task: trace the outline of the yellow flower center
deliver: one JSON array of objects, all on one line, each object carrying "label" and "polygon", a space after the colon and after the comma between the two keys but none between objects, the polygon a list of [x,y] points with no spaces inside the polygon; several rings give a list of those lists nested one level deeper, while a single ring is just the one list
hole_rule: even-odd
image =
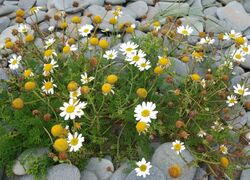
[{"label": "yellow flower center", "polygon": [[130,47],[126,49],[127,52],[131,52],[133,49]]},{"label": "yellow flower center", "polygon": [[65,46],[63,49],[63,53],[66,54],[70,52],[70,46]]},{"label": "yellow flower center", "polygon": [[45,64],[44,67],[44,71],[51,71],[53,67],[52,64]]},{"label": "yellow flower center", "polygon": [[169,60],[166,58],[160,58],[158,62],[160,65],[165,66],[169,63]]},{"label": "yellow flower center", "polygon": [[31,74],[31,70],[27,69],[29,70],[25,70],[23,74],[25,78],[26,76],[26,78],[29,77]]},{"label": "yellow flower center", "polygon": [[102,87],[102,91],[105,93],[109,93],[111,90],[111,85],[109,83],[105,83]]},{"label": "yellow flower center", "polygon": [[89,31],[89,29],[84,29],[83,31],[84,33],[88,33]]},{"label": "yellow flower center", "polygon": [[70,142],[71,145],[76,146],[78,143],[78,139],[76,138],[72,138],[72,140]]},{"label": "yellow flower center", "polygon": [[241,90],[238,90],[239,94],[242,94],[240,95],[244,94],[244,90],[243,89],[239,89]]},{"label": "yellow flower center", "polygon": [[78,94],[77,91],[74,91],[72,94],[73,97],[77,97]]},{"label": "yellow flower center", "polygon": [[147,170],[147,166],[144,164],[139,167],[142,172],[145,172]]},{"label": "yellow flower center", "polygon": [[146,109],[142,111],[141,114],[143,117],[148,117],[150,115],[150,111]]},{"label": "yellow flower center", "polygon": [[230,99],[229,101],[230,103],[234,103],[236,101],[234,99]]},{"label": "yellow flower center", "polygon": [[188,35],[188,31],[185,29],[183,29],[182,32],[182,34],[187,35]]},{"label": "yellow flower center", "polygon": [[146,63],[142,63],[141,66],[142,67],[146,67],[148,65]]},{"label": "yellow flower center", "polygon": [[133,61],[137,62],[138,60],[139,62],[140,57],[137,55],[136,54],[133,58]]},{"label": "yellow flower center", "polygon": [[245,52],[248,52],[249,48],[248,50],[248,47],[244,47],[241,49]]},{"label": "yellow flower center", "polygon": [[48,51],[47,49],[44,53],[45,58],[46,57],[50,57],[52,54],[53,52],[50,48]]},{"label": "yellow flower center", "polygon": [[241,59],[243,57],[239,54],[236,54],[235,57],[237,59]]},{"label": "yellow flower center", "polygon": [[234,37],[235,39],[235,34],[229,34],[229,37],[233,39]]},{"label": "yellow flower center", "polygon": [[16,65],[17,64],[17,60],[13,60],[12,63],[12,65]]},{"label": "yellow flower center", "polygon": [[176,151],[180,151],[181,149],[181,144],[176,144],[175,143],[174,148]]},{"label": "yellow flower center", "polygon": [[48,90],[52,88],[53,87],[53,83],[51,82],[46,82],[44,85],[45,89]]},{"label": "yellow flower center", "polygon": [[139,121],[141,122],[138,122],[136,126],[136,130],[139,132],[144,132],[146,129],[147,128],[147,124],[145,122]]},{"label": "yellow flower center", "polygon": [[66,109],[67,114],[68,113],[70,113],[74,112],[75,108],[73,105],[69,105]]}]

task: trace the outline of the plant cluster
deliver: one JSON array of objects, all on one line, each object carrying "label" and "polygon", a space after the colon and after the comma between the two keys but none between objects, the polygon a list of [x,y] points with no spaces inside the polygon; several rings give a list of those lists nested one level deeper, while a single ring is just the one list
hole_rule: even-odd
[{"label": "plant cluster", "polygon": [[[66,21],[67,13],[59,12],[53,17],[57,22],[57,27],[50,26],[47,33],[40,31],[38,24],[34,23],[31,28],[22,20],[25,14],[23,10],[16,11],[16,22],[19,23],[18,29],[13,30],[13,34],[18,40],[14,42],[8,37],[2,50],[9,52],[6,56],[9,63],[10,75],[9,80],[1,82],[2,88],[0,96],[0,124],[0,167],[13,162],[18,154],[26,149],[36,147],[49,147],[51,151],[48,156],[56,163],[67,162],[83,168],[85,161],[94,156],[102,157],[106,155],[111,155],[117,164],[125,159],[136,160],[143,157],[148,158],[152,153],[151,141],[173,142],[173,152],[181,155],[182,151],[189,150],[194,157],[193,166],[203,163],[207,164],[211,172],[218,176],[228,176],[232,177],[235,170],[242,169],[245,156],[242,152],[240,143],[234,143],[233,138],[238,137],[246,131],[236,129],[228,122],[234,113],[234,119],[242,115],[236,107],[243,107],[246,96],[250,94],[246,84],[238,84],[234,87],[230,87],[229,79],[234,66],[245,60],[245,55],[250,53],[246,38],[234,31],[217,35],[199,32],[199,42],[194,45],[189,43],[188,38],[192,37],[193,29],[189,26],[184,26],[180,20],[169,17],[163,27],[158,20],[147,26],[152,30],[142,37],[135,37],[135,25],[128,22],[123,24],[119,24],[119,18],[122,13],[122,7],[116,7],[113,11],[113,17],[108,21],[114,28],[104,32],[110,37],[98,37],[99,27],[104,17],[98,16],[91,16],[92,24],[81,25],[82,18],[74,15],[70,22]],[[141,176],[146,176],[150,171],[151,165],[143,159],[137,163],[136,173]],[[132,40],[123,43],[116,49],[112,48],[119,43],[125,34],[131,34]],[[229,53],[222,54],[221,47],[230,41],[232,45]],[[180,170],[178,166],[168,170],[173,177],[178,177]],[[74,30],[77,34],[77,38],[72,38],[69,29],[69,23],[74,23]],[[43,49],[34,44],[35,36],[39,36],[43,43]],[[222,64],[218,66],[213,66],[218,55]],[[40,163],[36,161],[33,170],[36,175]],[[29,12],[35,15],[41,8],[35,7]],[[197,69],[202,66],[205,71],[201,73]],[[56,32],[61,31],[61,36]]]}]

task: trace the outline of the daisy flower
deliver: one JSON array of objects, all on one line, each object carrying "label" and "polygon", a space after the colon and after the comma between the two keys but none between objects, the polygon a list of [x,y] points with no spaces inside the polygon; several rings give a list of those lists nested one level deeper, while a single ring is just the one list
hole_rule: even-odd
[{"label": "daisy flower", "polygon": [[231,107],[234,106],[236,104],[237,104],[238,101],[237,100],[236,96],[232,95],[231,96],[227,96],[227,101],[226,102],[230,108]]},{"label": "daisy flower", "polygon": [[236,62],[244,62],[246,58],[244,57],[245,55],[245,53],[240,50],[237,50],[236,52],[232,54],[233,58]]},{"label": "daisy flower", "polygon": [[139,69],[141,71],[147,70],[151,67],[150,63],[151,62],[145,59],[143,59],[139,61],[136,65]]},{"label": "daisy flower", "polygon": [[246,42],[245,44],[240,46],[240,50],[244,53],[246,54],[250,54],[250,44],[249,46]]},{"label": "daisy flower", "polygon": [[177,31],[180,35],[181,34],[185,36],[189,36],[193,31],[193,30],[190,26],[186,25],[186,27],[182,25],[183,26],[179,26],[177,29]]},{"label": "daisy flower", "polygon": [[79,87],[78,89],[74,91],[70,91],[70,98],[76,100],[81,94],[81,90],[80,89],[82,88]]},{"label": "daisy flower", "polygon": [[94,27],[91,25],[87,24],[83,26],[78,30],[81,35],[81,36],[85,37],[89,35],[93,29]]},{"label": "daisy flower", "polygon": [[123,13],[121,8],[115,8],[117,9],[112,12],[112,13],[117,20],[118,17],[122,17],[121,16]]},{"label": "daisy flower", "polygon": [[43,73],[44,76],[47,76],[54,72],[54,68],[57,68],[58,66],[56,63],[56,61],[52,59],[50,63],[46,64],[44,64]]},{"label": "daisy flower", "polygon": [[155,111],[156,105],[154,103],[150,102],[144,102],[140,105],[137,105],[134,111],[135,113],[134,117],[135,117],[137,121],[142,121],[148,123],[152,122],[151,121],[151,119],[156,119],[157,117],[157,115],[158,111]]},{"label": "daisy flower", "polygon": [[22,24],[18,25],[18,32],[21,33],[27,33],[29,28],[28,27],[26,24]]},{"label": "daisy flower", "polygon": [[104,52],[106,53],[102,56],[108,60],[112,60],[116,58],[118,54],[119,53],[115,50],[108,50]]},{"label": "daisy flower", "polygon": [[150,175],[150,168],[153,166],[149,163],[151,162],[146,162],[146,161],[143,157],[142,160],[137,162],[136,165],[139,167],[135,168],[136,175],[138,176],[142,176],[144,178],[148,175]]},{"label": "daisy flower", "polygon": [[52,38],[47,39],[49,40],[45,40],[45,47],[44,45],[45,49],[47,49],[54,44],[56,40],[52,37]]},{"label": "daisy flower", "polygon": [[138,45],[130,41],[129,41],[125,43],[122,43],[120,47],[120,51],[122,51],[124,55],[129,55],[127,54],[135,53],[136,52],[136,48],[138,48]]},{"label": "daisy flower", "polygon": [[198,41],[198,44],[203,44],[201,45],[206,44],[211,44],[209,45],[214,44],[215,40],[209,37],[204,37],[206,38],[201,38],[199,43]]},{"label": "daisy flower", "polygon": [[39,11],[43,9],[42,7],[38,6],[36,7],[32,7],[30,10],[30,14],[37,14]]},{"label": "daisy flower", "polygon": [[108,83],[104,83],[102,86],[102,93],[105,95],[111,94],[109,93],[115,94],[114,89],[113,91],[114,87],[112,84]]},{"label": "daisy flower", "polygon": [[198,134],[197,133],[198,136],[204,138],[202,137],[206,136],[206,132],[204,130],[200,130]]},{"label": "daisy flower", "polygon": [[180,155],[181,151],[185,150],[185,148],[184,143],[178,140],[175,140],[172,144],[172,148],[171,149],[175,150],[178,155],[179,153]]},{"label": "daisy flower", "polygon": [[60,109],[62,112],[60,114],[61,117],[64,117],[64,120],[68,120],[69,119],[73,120],[77,117],[81,118],[82,115],[84,115],[84,113],[82,109],[85,109],[87,104],[88,103],[82,102],[78,101],[80,100],[75,101],[72,99],[70,99],[68,103],[64,102],[63,105],[63,107],[60,107]]},{"label": "daisy flower", "polygon": [[75,44],[72,44],[71,46],[68,44],[66,44],[63,49],[63,53],[66,54],[71,53],[69,52],[73,52],[77,50],[77,48]]},{"label": "daisy flower", "polygon": [[228,149],[225,145],[221,145],[219,148],[220,152],[224,154],[228,154]]},{"label": "daisy flower", "polygon": [[95,78],[91,76],[89,78],[86,72],[84,72],[81,76],[81,81],[83,85],[88,83],[94,80]]},{"label": "daisy flower", "polygon": [[143,60],[145,60],[144,56],[145,57],[146,56],[145,52],[143,52],[140,48],[137,52],[135,49],[135,52],[130,54],[127,54],[126,58],[125,60],[129,62],[131,64],[136,64]]},{"label": "daisy flower", "polygon": [[54,84],[53,83],[53,79],[52,78],[48,81],[46,81],[44,80],[42,88],[42,91],[46,93],[44,94],[54,94],[54,87],[58,87]]},{"label": "daisy flower", "polygon": [[150,124],[142,121],[138,121],[140,122],[137,122],[136,127],[136,129],[140,136],[141,133],[146,133],[148,129],[150,126]]},{"label": "daisy flower", "polygon": [[31,69],[26,69],[25,71],[24,69],[23,75],[26,79],[27,78],[34,76],[34,74]]},{"label": "daisy flower", "polygon": [[44,57],[46,60],[51,59],[53,59],[54,56],[57,56],[57,54],[54,49],[49,49],[45,51],[44,52]]},{"label": "daisy flower", "polygon": [[246,96],[250,95],[250,92],[248,91],[249,89],[244,87],[244,85],[240,86],[242,85],[238,84],[235,86],[233,86],[234,90],[234,93],[238,94],[242,96]]},{"label": "daisy flower", "polygon": [[76,152],[81,148],[84,141],[84,137],[82,137],[82,134],[78,134],[76,131],[74,135],[73,135],[70,133],[68,133],[68,136],[67,141],[70,147],[69,151],[72,152]]},{"label": "daisy flower", "polygon": [[159,31],[161,28],[161,23],[159,21],[155,21],[153,24],[153,28],[155,31]]},{"label": "daisy flower", "polygon": [[225,35],[223,37],[224,40],[236,39],[238,37],[242,36],[241,33],[236,33],[235,30],[231,30],[230,33],[225,33]]},{"label": "daisy flower", "polygon": [[20,62],[22,60],[22,56],[18,56],[15,54],[14,53],[8,62],[9,63],[9,67],[11,70],[15,70],[19,68]]}]

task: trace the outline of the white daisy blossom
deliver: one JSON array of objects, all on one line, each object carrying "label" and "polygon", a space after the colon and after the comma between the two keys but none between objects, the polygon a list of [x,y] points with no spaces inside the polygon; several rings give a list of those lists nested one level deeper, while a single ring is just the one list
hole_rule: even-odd
[{"label": "white daisy blossom", "polygon": [[228,149],[225,145],[221,145],[219,149],[220,149],[220,152],[224,154],[228,154]]},{"label": "white daisy blossom", "polygon": [[49,26],[48,30],[51,32],[53,32],[55,28],[54,26]]},{"label": "white daisy blossom", "polygon": [[147,70],[151,67],[150,63],[151,62],[145,59],[143,59],[139,61],[136,65],[139,69],[141,71]]},{"label": "white daisy blossom", "polygon": [[246,58],[244,56],[246,55],[243,51],[239,50],[235,50],[237,51],[232,54],[233,58],[236,62],[244,62]]},{"label": "white daisy blossom", "polygon": [[79,87],[78,89],[74,91],[70,91],[70,95],[69,95],[71,99],[72,99],[76,100],[81,94],[81,88]]},{"label": "white daisy blossom", "polygon": [[182,25],[183,26],[179,26],[177,29],[177,31],[180,35],[181,34],[185,36],[190,36],[188,35],[192,34],[193,30],[189,25],[186,25],[186,27]]},{"label": "white daisy blossom", "polygon": [[58,87],[54,84],[53,83],[53,79],[52,78],[48,81],[46,81],[44,80],[42,88],[42,91],[46,93],[44,94],[54,94],[54,87]]},{"label": "white daisy blossom", "polygon": [[71,152],[76,152],[81,148],[84,141],[85,140],[83,136],[82,138],[82,134],[78,134],[76,131],[74,135],[73,135],[70,133],[68,133],[68,136],[67,141],[69,145],[70,149],[68,150]]},{"label": "white daisy blossom", "polygon": [[112,60],[116,58],[118,56],[118,52],[115,50],[108,50],[104,52],[106,53],[102,56],[108,60]]},{"label": "white daisy blossom", "polygon": [[199,43],[198,41],[198,44],[203,44],[201,45],[206,44],[211,44],[209,45],[214,44],[215,40],[209,37],[204,37],[206,38],[201,38]]},{"label": "white daisy blossom", "polygon": [[71,45],[71,46],[68,44],[66,44],[65,47],[68,47],[70,52],[78,51],[76,50],[78,49],[77,46],[74,44]]},{"label": "white daisy blossom", "polygon": [[9,62],[9,67],[11,70],[15,70],[19,68],[20,62],[22,60],[22,56],[18,56],[15,54],[14,53],[8,62]]},{"label": "white daisy blossom", "polygon": [[180,152],[186,149],[185,148],[184,143],[178,140],[175,140],[172,144],[172,148],[171,149],[176,151],[177,155],[178,154],[182,153]]},{"label": "white daisy blossom", "polygon": [[144,102],[140,105],[137,105],[134,111],[135,113],[134,117],[135,117],[137,121],[142,121],[148,123],[152,122],[151,121],[151,119],[156,119],[157,117],[157,115],[158,111],[154,111],[156,107],[156,105],[152,102]]},{"label": "white daisy blossom", "polygon": [[249,90],[248,92],[249,88],[245,88],[243,84],[242,86],[239,84],[235,85],[237,86],[233,86],[234,90],[234,94],[235,93],[242,96],[246,96],[250,95],[250,94]]},{"label": "white daisy blossom", "polygon": [[245,43],[243,43],[245,44],[240,46],[240,51],[244,52],[246,54],[250,54],[250,44],[249,46],[247,42]]},{"label": "white daisy blossom", "polygon": [[57,68],[58,66],[56,63],[56,61],[52,59],[50,63],[46,64],[44,64],[43,73],[44,76],[47,76],[54,72],[54,68]]},{"label": "white daisy blossom", "polygon": [[86,72],[84,72],[81,76],[81,81],[83,85],[88,83],[94,80],[95,78],[91,76],[89,78]]},{"label": "white daisy blossom", "polygon": [[227,100],[226,103],[227,103],[229,107],[231,107],[238,103],[236,96],[232,95],[231,96],[227,96]]},{"label": "white daisy blossom", "polygon": [[81,36],[85,37],[89,35],[90,34],[94,27],[92,25],[88,24],[85,25],[78,29],[79,32]]},{"label": "white daisy blossom", "polygon": [[138,48],[138,45],[130,41],[129,41],[125,43],[122,43],[120,47],[120,52],[121,50],[123,54],[126,55],[133,53],[137,52],[136,51],[136,48]]},{"label": "white daisy blossom", "polygon": [[202,79],[200,83],[203,88],[207,87],[206,86],[206,80],[204,79]]},{"label": "white daisy blossom", "polygon": [[71,100],[70,98],[69,103],[64,102],[63,107],[60,107],[60,109],[62,112],[60,114],[61,117],[64,117],[64,120],[69,120],[69,119],[73,120],[77,118],[75,117],[81,118],[82,115],[84,115],[84,113],[82,109],[85,109],[87,104],[88,103],[82,102],[78,101],[80,100],[74,101],[72,98]]},{"label": "white daisy blossom", "polygon": [[57,54],[54,49],[50,49],[52,52],[52,54],[48,56],[44,56],[44,59],[49,60],[49,59],[53,59],[55,55],[56,58],[57,56]]},{"label": "white daisy blossom", "polygon": [[46,49],[53,45],[54,44],[56,40],[52,37],[52,38],[47,39],[49,40],[45,40],[45,47],[44,45],[45,49]]},{"label": "white daisy blossom", "polygon": [[118,17],[122,17],[120,16],[124,13],[120,10],[114,10],[112,13],[117,20]]},{"label": "white daisy blossom", "polygon": [[150,168],[153,166],[149,163],[151,162],[146,162],[146,161],[143,157],[142,160],[137,162],[136,165],[139,167],[135,168],[136,175],[139,176],[143,176],[144,179],[147,175],[150,175]]},{"label": "white daisy blossom", "polygon": [[27,33],[29,29],[27,25],[25,24],[22,24],[18,25],[18,32],[21,33]]},{"label": "white daisy blossom", "polygon": [[230,33],[225,33],[225,35],[223,37],[224,40],[236,39],[238,37],[242,36],[241,33],[236,33],[235,30],[231,30]]},{"label": "white daisy blossom", "polygon": [[206,136],[206,132],[204,130],[200,130],[198,134],[197,133],[198,136],[204,138],[202,137]]},{"label": "white daisy blossom", "polygon": [[44,8],[40,6],[36,6],[38,7],[34,7],[30,9],[30,13],[32,14],[36,14],[41,10]]},{"label": "white daisy blossom", "polygon": [[140,48],[138,51],[134,51],[134,53],[127,54],[126,58],[124,59],[127,61],[131,64],[136,64],[143,60],[145,60],[145,56],[146,56],[145,52],[143,52]]}]

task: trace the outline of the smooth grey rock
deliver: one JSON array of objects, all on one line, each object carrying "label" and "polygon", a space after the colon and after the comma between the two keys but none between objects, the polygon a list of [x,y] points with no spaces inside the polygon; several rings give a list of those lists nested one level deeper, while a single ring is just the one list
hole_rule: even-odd
[{"label": "smooth grey rock", "polygon": [[55,166],[54,166],[48,170],[47,176],[47,180],[80,180],[80,172],[77,167],[73,166],[74,165],[64,164],[60,164]]},{"label": "smooth grey rock", "polygon": [[241,66],[246,69],[249,70],[250,70],[250,55],[246,55],[246,57],[245,55],[246,59],[243,63],[242,61],[240,65]]},{"label": "smooth grey rock", "polygon": [[[173,143],[169,142],[161,145],[154,153],[152,159],[152,164],[162,170],[162,172],[166,175],[167,179],[173,179],[169,176],[168,171],[168,170],[171,166],[176,165],[180,166],[180,167],[182,170],[182,174],[179,178],[178,176],[178,180],[192,180],[195,174],[197,168],[189,166],[175,151],[171,149]],[[188,163],[194,160],[193,156],[192,156],[188,150],[184,150],[182,153],[182,155]]]},{"label": "smooth grey rock", "polygon": [[2,4],[4,0],[0,0],[0,6]]},{"label": "smooth grey rock", "polygon": [[141,175],[140,177],[136,175],[136,173],[134,169],[128,176],[127,176],[125,180],[166,180],[166,178],[162,171],[155,166],[152,166],[149,171],[150,173],[150,175],[147,175],[144,179]]},{"label": "smooth grey rock", "polygon": [[250,145],[249,145],[245,147],[244,146],[243,152],[244,152],[246,156],[250,156]]},{"label": "smooth grey rock", "polygon": [[85,5],[89,6],[92,5],[96,5],[103,6],[104,4],[104,0],[83,0]]},{"label": "smooth grey rock", "polygon": [[242,171],[241,175],[240,180],[249,180],[250,174],[250,169],[246,169]]},{"label": "smooth grey rock", "polygon": [[146,15],[147,11],[148,11],[148,7],[146,3],[147,2],[142,1],[138,1],[133,3],[132,3],[127,6],[126,8],[130,10],[136,14],[136,18],[140,18]]},{"label": "smooth grey rock", "polygon": [[28,149],[21,153],[17,159],[13,167],[13,173],[16,175],[25,175],[27,170],[29,169],[29,164],[33,162],[32,161],[36,160],[35,158],[41,157],[48,153],[48,148],[35,148],[31,149]]},{"label": "smooth grey rock", "polygon": [[245,117],[247,120],[247,125],[250,129],[250,111],[246,112],[246,116],[245,114],[246,117]]},{"label": "smooth grey rock", "polygon": [[229,3],[224,7],[221,7],[217,9],[217,16],[218,16],[220,20],[224,20],[228,23],[237,31],[243,31],[250,27],[250,20],[249,22],[250,15],[248,14],[240,3],[235,1],[233,1]]},{"label": "smooth grey rock", "polygon": [[73,6],[73,4],[74,0],[62,0],[64,1],[60,0],[54,0],[54,4],[57,10],[65,10],[69,8],[72,8]]},{"label": "smooth grey rock", "polygon": [[223,32],[228,32],[230,31],[232,27],[230,26],[232,25],[223,20],[219,20],[213,16],[207,16],[207,20],[205,20],[205,31],[208,32],[220,33]]},{"label": "smooth grey rock", "polygon": [[21,176],[20,179],[21,180],[35,180],[35,178],[31,175],[23,175],[25,176]]},{"label": "smooth grey rock", "polygon": [[[126,42],[133,38],[134,37],[130,34],[125,34],[123,38],[123,41]],[[135,30],[135,33],[134,31],[136,37],[139,37],[145,35],[145,33],[141,31],[137,30]]]},{"label": "smooth grey rock", "polygon": [[234,75],[240,75],[245,73],[244,70],[245,69],[240,68],[242,67],[236,66],[235,66],[232,73]]},{"label": "smooth grey rock", "polygon": [[31,9],[36,2],[36,0],[20,0],[18,5],[19,7],[20,8],[24,10],[28,10]]},{"label": "smooth grey rock", "polygon": [[250,1],[248,0],[243,0],[243,5],[245,9],[249,14],[250,12]]},{"label": "smooth grey rock", "polygon": [[230,78],[231,86],[234,86],[240,83],[241,83],[242,79],[243,78],[239,75],[234,76],[231,80]]},{"label": "smooth grey rock", "polygon": [[212,4],[216,2],[216,0],[202,0],[202,4],[203,6],[207,6]]},{"label": "smooth grey rock", "polygon": [[[149,5],[154,5],[154,0],[140,0],[145,2]],[[129,2],[132,1],[130,2],[135,2],[139,0],[129,0]]]},{"label": "smooth grey rock", "polygon": [[88,171],[84,170],[86,171],[81,172],[81,179],[79,180],[98,180],[97,176],[92,172]]},{"label": "smooth grey rock", "polygon": [[220,2],[225,5],[226,4],[230,3],[231,2],[236,0],[217,0]]},{"label": "smooth grey rock", "polygon": [[11,13],[17,10],[18,8],[18,7],[10,5],[0,5],[0,16],[3,16]]},{"label": "smooth grey rock", "polygon": [[43,11],[39,11],[35,16],[35,14],[31,16],[29,16],[26,20],[27,23],[29,24],[33,24],[42,22],[45,18],[46,12]]},{"label": "smooth grey rock", "polygon": [[216,16],[217,8],[218,7],[210,7],[205,9],[204,10],[204,14],[207,15],[216,17],[217,15]]},{"label": "smooth grey rock", "polygon": [[[5,5],[16,5],[14,6],[18,5],[19,1],[6,1],[6,0],[2,3]],[[2,0],[0,0],[0,1],[1,1]]]},{"label": "smooth grey rock", "polygon": [[187,64],[185,63],[184,63],[178,59],[176,58],[171,57],[170,59],[171,61],[171,65],[170,67],[171,71],[177,72],[175,73],[181,76],[187,76],[189,72],[189,68]]},{"label": "smooth grey rock", "polygon": [[109,179],[112,175],[114,170],[114,167],[112,162],[106,159],[101,159],[93,157],[93,158],[90,159],[86,167],[85,166],[86,170],[90,171],[97,175],[97,176],[99,179],[100,180],[105,180]]},{"label": "smooth grey rock", "polygon": [[10,22],[10,18],[6,16],[4,17],[0,17],[0,32],[1,32],[9,26]]},{"label": "smooth grey rock", "polygon": [[102,17],[104,17],[107,12],[104,7],[97,5],[93,5],[89,6],[86,10],[87,13],[91,13],[93,16],[98,15]]},{"label": "smooth grey rock", "polygon": [[183,16],[188,15],[189,11],[189,4],[187,3],[179,3],[163,2],[160,2],[156,3],[155,7],[149,7],[146,20],[150,21],[151,20],[157,15],[159,15],[159,13],[164,13],[164,17],[167,16]]},{"label": "smooth grey rock", "polygon": [[119,167],[113,174],[110,179],[111,180],[125,180],[126,176],[127,177],[131,170],[131,165],[129,163],[125,163]]},{"label": "smooth grey rock", "polygon": [[208,180],[208,175],[205,170],[199,167],[198,169],[197,167],[197,170],[193,180]]},{"label": "smooth grey rock", "polygon": [[113,5],[120,4],[126,3],[126,0],[105,0],[106,3],[115,4]]},{"label": "smooth grey rock", "polygon": [[233,106],[231,110],[228,115],[229,115],[230,119],[226,121],[228,122],[227,123],[233,126],[234,128],[235,129],[239,129],[243,127],[249,120],[250,122],[250,113],[247,114],[245,110],[242,106],[238,105],[234,105],[236,106]]},{"label": "smooth grey rock", "polygon": [[193,4],[191,6],[189,11],[189,15],[196,16],[203,16],[203,6],[201,0],[195,0]]},{"label": "smooth grey rock", "polygon": [[44,7],[42,8],[47,8],[47,6],[48,0],[37,0],[36,5],[37,6]]}]

